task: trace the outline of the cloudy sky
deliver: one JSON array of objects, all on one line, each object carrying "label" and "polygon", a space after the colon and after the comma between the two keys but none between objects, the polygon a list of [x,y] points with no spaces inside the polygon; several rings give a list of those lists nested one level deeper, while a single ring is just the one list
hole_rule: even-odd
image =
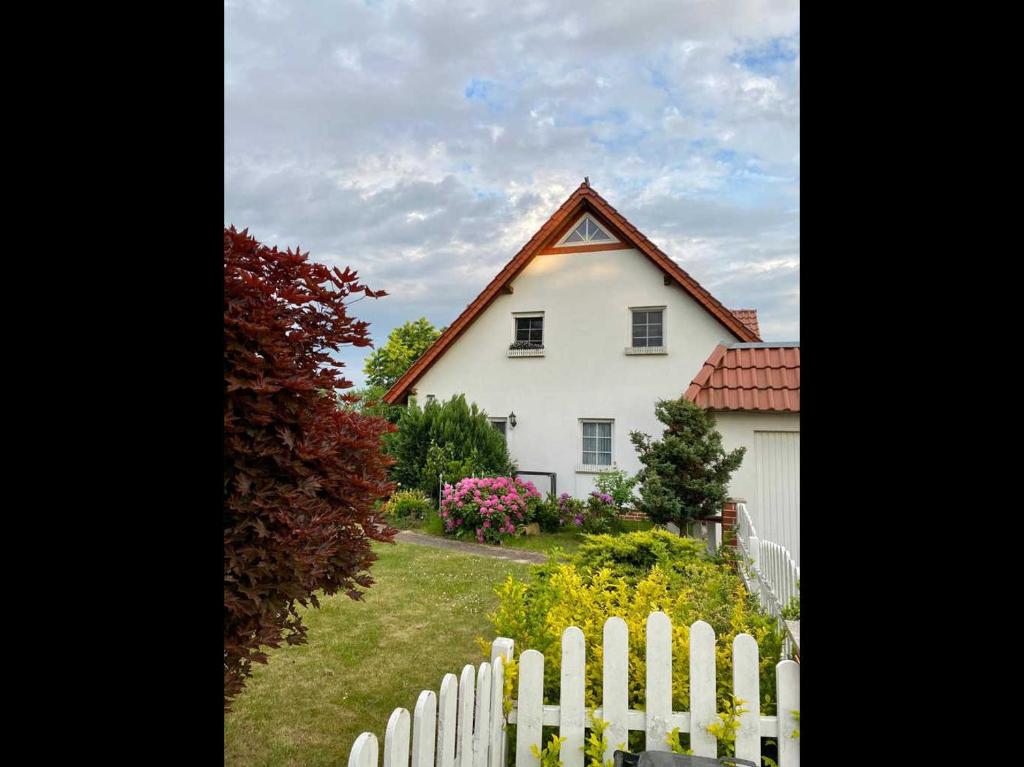
[{"label": "cloudy sky", "polygon": [[[355,268],[371,287],[391,295],[354,305],[358,318],[369,320],[376,343],[405,320],[425,316],[437,325],[448,325],[586,177],[600,194],[727,306],[757,308],[765,340],[799,339],[799,15],[797,2],[650,0],[474,0],[468,1],[330,0],[295,2],[228,0],[225,4],[225,223],[248,229],[265,245],[300,246],[316,261]],[[349,377],[361,385],[364,349],[345,352]]]}]

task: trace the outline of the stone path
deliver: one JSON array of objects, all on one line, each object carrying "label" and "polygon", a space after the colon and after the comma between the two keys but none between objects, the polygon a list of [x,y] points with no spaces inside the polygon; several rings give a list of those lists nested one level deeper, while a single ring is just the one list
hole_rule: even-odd
[{"label": "stone path", "polygon": [[437,548],[450,549],[463,553],[528,564],[540,564],[547,561],[547,557],[544,553],[539,552],[500,547],[460,541],[408,531],[401,531],[395,537],[396,541]]}]

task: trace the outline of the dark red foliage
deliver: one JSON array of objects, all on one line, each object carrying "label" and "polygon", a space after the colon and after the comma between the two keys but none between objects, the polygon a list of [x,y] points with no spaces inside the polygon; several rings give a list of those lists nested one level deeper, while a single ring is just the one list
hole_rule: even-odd
[{"label": "dark red foliage", "polygon": [[264,247],[248,234],[229,227],[224,232],[224,366],[225,381],[224,440],[224,528],[225,710],[251,673],[251,662],[267,662],[261,648],[304,643],[306,631],[296,606],[318,605],[315,591],[330,595],[343,590],[355,600],[373,582],[367,571],[374,559],[371,540],[390,541],[395,532],[373,513],[373,501],[387,496],[393,488],[386,480],[390,460],[381,453],[381,437],[394,428],[387,421],[339,407],[339,391],[352,386],[328,352],[346,345],[369,346],[368,325],[347,314],[343,300],[353,294],[375,298],[386,294],[359,284],[356,273],[309,262],[307,254]]}]

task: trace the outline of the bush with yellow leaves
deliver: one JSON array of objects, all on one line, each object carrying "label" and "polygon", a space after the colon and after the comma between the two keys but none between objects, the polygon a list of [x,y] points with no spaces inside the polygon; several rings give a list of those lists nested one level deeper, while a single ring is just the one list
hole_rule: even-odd
[{"label": "bush with yellow leaves", "polygon": [[[529,583],[510,577],[497,590],[501,604],[490,617],[497,635],[514,638],[517,655],[530,648],[544,654],[545,702],[558,704],[562,634],[568,626],[579,626],[586,640],[586,707],[601,706],[603,661],[602,648],[604,621],[618,615],[627,623],[629,638],[628,706],[643,709],[646,679],[645,656],[647,616],[654,611],[664,611],[673,623],[673,656],[672,687],[674,711],[689,709],[689,626],[698,619],[708,622],[715,631],[718,710],[725,711],[732,702],[732,641],[738,633],[751,633],[759,646],[762,714],[775,713],[775,665],[780,658],[781,639],[772,618],[762,613],[755,597],[748,596],[740,579],[727,563],[702,553],[701,547],[664,531],[647,531],[614,536],[592,536],[569,560],[541,566]],[[506,693],[517,688],[514,682],[518,670],[513,663],[506,676]]]}]

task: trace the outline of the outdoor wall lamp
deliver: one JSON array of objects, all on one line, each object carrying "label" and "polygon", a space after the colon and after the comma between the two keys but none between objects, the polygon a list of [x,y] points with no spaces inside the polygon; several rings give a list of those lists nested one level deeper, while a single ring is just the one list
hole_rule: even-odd
[{"label": "outdoor wall lamp", "polygon": [[511,428],[515,428],[517,421],[514,411],[509,414],[508,418],[508,422]]}]

